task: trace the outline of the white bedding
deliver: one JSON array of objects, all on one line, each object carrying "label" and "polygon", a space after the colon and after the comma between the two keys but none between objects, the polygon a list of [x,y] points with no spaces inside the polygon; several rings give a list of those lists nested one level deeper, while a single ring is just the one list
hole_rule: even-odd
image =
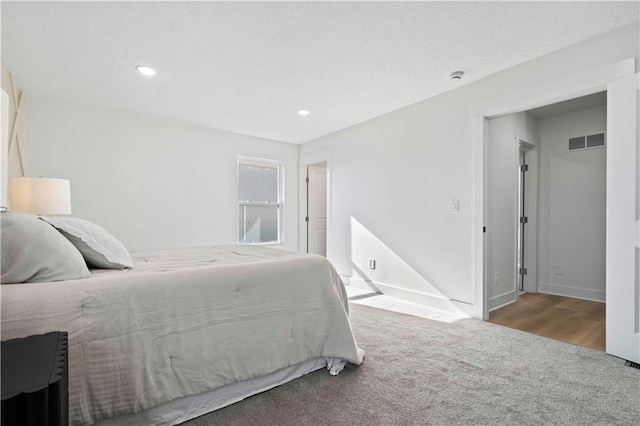
[{"label": "white bedding", "polygon": [[357,346],[348,321],[346,295],[339,277],[328,261],[321,257],[252,246],[224,246],[160,251],[134,254],[134,269],[121,271],[93,270],[91,278],[53,283],[12,284],[2,286],[2,340],[57,330],[67,331],[69,335],[70,424],[89,424],[115,415],[141,411],[186,396],[200,394],[239,381],[260,377],[319,357],[336,358],[360,365],[364,354]]}]

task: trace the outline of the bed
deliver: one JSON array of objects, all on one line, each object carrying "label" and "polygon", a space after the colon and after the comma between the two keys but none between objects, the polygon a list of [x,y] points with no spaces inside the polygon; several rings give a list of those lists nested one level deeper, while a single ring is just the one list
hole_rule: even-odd
[{"label": "bed", "polygon": [[69,390],[70,424],[178,424],[321,368],[328,368],[331,374],[337,374],[346,363],[361,364],[364,354],[355,341],[348,318],[348,303],[342,282],[332,265],[323,257],[289,252],[277,249],[245,245],[206,247],[133,253],[133,269],[117,270],[92,269],[90,277],[75,280],[2,285],[2,340],[59,330],[69,333]]}]

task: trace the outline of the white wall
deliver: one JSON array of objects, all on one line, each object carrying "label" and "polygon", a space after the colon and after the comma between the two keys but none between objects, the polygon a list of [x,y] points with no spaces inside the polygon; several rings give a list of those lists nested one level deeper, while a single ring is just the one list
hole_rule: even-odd
[{"label": "white wall", "polygon": [[[487,235],[487,272],[490,309],[494,309],[516,300],[516,289],[518,278],[516,269],[517,259],[517,223],[519,197],[518,178],[520,139],[532,145],[538,145],[538,131],[537,120],[525,112],[508,115],[490,120],[487,151]],[[527,186],[525,194],[529,195],[530,190],[534,190],[535,184],[528,178],[532,175],[528,173],[525,182]],[[527,263],[529,252],[525,249],[525,266],[533,273],[536,267]],[[536,149],[527,154],[531,161],[538,154]],[[534,225],[535,214],[526,214],[531,217],[531,223],[527,227]],[[535,207],[527,204],[528,208]]]},{"label": "white wall", "polygon": [[[465,86],[302,145],[300,153],[306,155],[324,149],[331,149],[332,197],[331,257],[341,275],[352,278],[351,282],[366,285],[367,279],[385,291],[385,285],[397,295],[435,306],[443,306],[447,300],[455,308],[471,312],[474,304],[473,247],[473,214],[472,210],[474,181],[473,110],[475,106],[501,96],[548,81],[549,76],[568,76],[638,55],[638,25],[633,25],[554,53]],[[460,201],[460,213],[449,213],[452,198]],[[378,259],[376,271],[368,269],[368,258]]]},{"label": "white wall", "polygon": [[490,120],[487,144],[487,190],[486,194],[487,202],[486,237],[487,241],[487,272],[490,309],[515,301],[516,269],[516,233],[517,199],[517,182],[518,146],[515,139],[515,124],[514,114]]},{"label": "white wall", "polygon": [[237,243],[237,155],[243,155],[285,161],[284,249],[297,250],[297,168],[298,146],[121,112],[48,100],[29,94],[27,133],[28,140],[28,174],[71,179],[73,215],[99,223],[120,239],[131,250],[151,249],[231,243]]},{"label": "white wall", "polygon": [[606,148],[599,148],[568,152],[568,138],[606,132],[606,105],[597,107],[541,119],[539,123],[540,137],[539,203],[540,221],[539,242],[540,252],[539,275],[539,291],[605,302],[605,272],[606,172]]}]

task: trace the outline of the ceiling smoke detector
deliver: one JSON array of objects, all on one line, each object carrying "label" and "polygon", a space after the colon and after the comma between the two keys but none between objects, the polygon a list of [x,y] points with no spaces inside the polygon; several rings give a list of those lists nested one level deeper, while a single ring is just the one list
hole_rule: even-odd
[{"label": "ceiling smoke detector", "polygon": [[464,74],[464,72],[460,71],[457,71],[453,72],[449,75],[449,79],[452,81],[457,81],[461,80]]}]

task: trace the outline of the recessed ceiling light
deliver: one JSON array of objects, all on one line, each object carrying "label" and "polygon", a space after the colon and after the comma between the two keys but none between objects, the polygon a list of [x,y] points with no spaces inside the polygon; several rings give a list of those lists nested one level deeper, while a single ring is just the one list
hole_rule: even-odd
[{"label": "recessed ceiling light", "polygon": [[301,116],[307,116],[311,113],[307,110],[299,110],[297,113]]},{"label": "recessed ceiling light", "polygon": [[139,65],[140,66],[136,66],[136,69],[142,74],[146,76],[152,76],[156,74],[156,71],[150,67]]}]

